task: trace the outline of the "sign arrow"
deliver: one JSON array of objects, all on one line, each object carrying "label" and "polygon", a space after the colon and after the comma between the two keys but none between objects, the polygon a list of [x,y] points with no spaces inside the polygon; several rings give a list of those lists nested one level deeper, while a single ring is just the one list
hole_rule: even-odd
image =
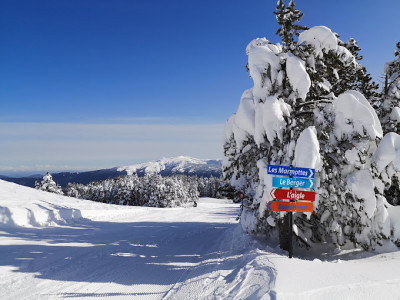
[{"label": "sign arrow", "polygon": [[272,180],[272,185],[273,187],[284,188],[296,188],[309,189],[314,188],[314,179],[293,178],[283,177],[273,177]]},{"label": "sign arrow", "polygon": [[290,190],[286,189],[278,189],[274,188],[270,193],[273,199],[291,200],[298,201],[315,201],[315,192],[311,191]]},{"label": "sign arrow", "polygon": [[313,210],[313,203],[311,202],[291,202],[275,201],[271,201],[267,204],[267,208],[271,211],[276,211],[297,212],[312,212]]},{"label": "sign arrow", "polygon": [[272,199],[278,199],[274,196],[276,195],[274,194],[276,190],[276,188],[275,188],[271,190],[270,194]]},{"label": "sign arrow", "polygon": [[315,169],[307,168],[294,167],[275,165],[268,165],[267,169],[267,173],[273,175],[284,176],[302,178],[314,178],[315,174]]}]

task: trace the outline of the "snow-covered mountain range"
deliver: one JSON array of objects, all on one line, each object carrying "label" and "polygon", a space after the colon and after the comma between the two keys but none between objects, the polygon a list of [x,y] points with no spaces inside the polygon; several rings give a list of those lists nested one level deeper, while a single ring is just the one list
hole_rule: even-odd
[{"label": "snow-covered mountain range", "polygon": [[140,176],[150,173],[157,173],[166,176],[174,174],[180,174],[204,176],[218,176],[222,175],[221,164],[221,160],[210,160],[200,159],[183,156],[172,158],[164,158],[160,160],[156,161],[152,161],[144,163],[134,165],[126,166],[118,168],[120,172],[125,171],[129,174],[137,173]]},{"label": "snow-covered mountain range", "polygon": [[[70,182],[75,183],[87,184],[92,181],[97,181],[109,178],[114,178],[122,175],[135,173],[139,176],[143,176],[147,173],[157,173],[163,176],[167,176],[175,174],[196,175],[200,177],[220,177],[222,174],[221,160],[210,160],[193,158],[185,156],[178,156],[180,157],[168,158],[164,158],[157,161],[153,161],[132,165],[92,171],[78,172],[70,172],[52,173],[52,177],[56,183],[64,187]],[[34,187],[35,181],[39,179],[40,181],[45,174],[41,175],[12,178],[0,175],[1,179],[30,187]]]}]

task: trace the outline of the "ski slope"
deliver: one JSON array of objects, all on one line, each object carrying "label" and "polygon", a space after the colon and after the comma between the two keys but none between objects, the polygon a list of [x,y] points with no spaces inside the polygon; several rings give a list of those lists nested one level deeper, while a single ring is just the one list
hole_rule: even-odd
[{"label": "ski slope", "polygon": [[113,299],[377,299],[400,299],[400,257],[398,249],[382,248],[379,253],[366,253],[352,250],[321,254],[295,248],[295,258],[291,260],[277,247],[244,234],[236,218],[240,208],[229,201],[206,198],[200,200],[197,207],[163,209],[140,207],[129,207],[110,205],[56,195],[20,186],[0,180],[0,299],[96,299],[100,298]]}]

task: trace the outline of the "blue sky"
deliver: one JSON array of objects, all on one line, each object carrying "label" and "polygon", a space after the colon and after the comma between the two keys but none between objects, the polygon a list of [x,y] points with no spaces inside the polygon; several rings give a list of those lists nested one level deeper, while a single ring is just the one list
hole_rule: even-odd
[{"label": "blue sky", "polygon": [[[277,26],[273,12],[276,5],[276,0],[158,0],[137,1],[131,0],[1,0],[0,8],[0,174],[27,171],[51,170],[94,169],[129,164],[169,156],[187,155],[202,158],[222,158],[222,131],[224,122],[237,108],[242,92],[253,85],[245,69],[246,62],[245,47],[253,38],[264,37],[276,43],[279,39],[275,34]],[[396,42],[400,40],[398,33],[400,4],[399,0],[360,0],[344,1],[297,0],[295,5],[305,13],[302,23],[307,26],[324,25],[338,33],[344,41],[353,36],[362,48],[363,63],[377,81],[382,73],[384,63],[392,59]]]}]

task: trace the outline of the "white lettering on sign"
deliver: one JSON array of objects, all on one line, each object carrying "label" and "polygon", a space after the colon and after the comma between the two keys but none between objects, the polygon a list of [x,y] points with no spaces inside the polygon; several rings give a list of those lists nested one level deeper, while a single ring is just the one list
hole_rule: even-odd
[{"label": "white lettering on sign", "polygon": [[305,194],[301,192],[297,192],[293,190],[294,191],[288,191],[287,195],[288,199],[293,200],[303,200],[305,198]]},{"label": "white lettering on sign", "polygon": [[303,187],[304,186],[306,182],[301,180],[299,180],[288,178],[280,178],[280,184],[284,186],[287,185],[299,187]]}]

